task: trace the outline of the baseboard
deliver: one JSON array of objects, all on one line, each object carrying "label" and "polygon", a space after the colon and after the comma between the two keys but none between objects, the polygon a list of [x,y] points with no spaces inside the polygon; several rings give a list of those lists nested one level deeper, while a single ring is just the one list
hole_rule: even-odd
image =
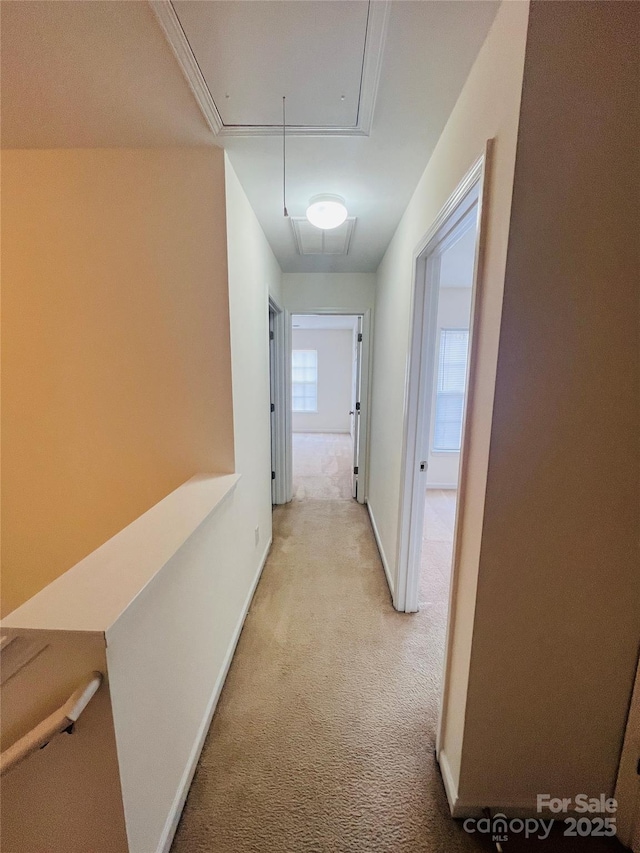
[{"label": "baseboard", "polygon": [[454,780],[450,765],[446,754],[441,750],[437,758],[438,763],[443,781],[447,798],[452,816],[456,817],[455,812],[459,798],[457,786]]},{"label": "baseboard", "polygon": [[484,810],[488,808],[494,816],[499,814],[503,815],[509,819],[514,818],[524,819],[529,818],[535,818],[547,821],[553,818],[557,821],[561,821],[571,816],[579,817],[585,815],[580,815],[569,809],[566,813],[556,814],[546,811],[538,812],[536,803],[532,800],[514,801],[497,801],[489,798],[486,802],[469,801],[459,798],[451,811],[453,819],[478,818],[485,814]]},{"label": "baseboard", "polygon": [[[530,817],[548,819],[554,815],[546,812],[540,814],[537,810],[537,803],[531,799],[518,801],[497,801],[489,797],[483,802],[461,798],[446,754],[441,750],[437,758],[451,814],[454,819],[479,818],[483,816],[486,808],[490,809],[492,813],[504,815],[508,818],[525,818]],[[566,815],[561,815],[559,819],[563,819]]]},{"label": "baseboard", "polygon": [[457,483],[430,483],[428,482],[426,486],[427,490],[435,489],[440,490],[457,490]]},{"label": "baseboard", "polygon": [[573,813],[573,811],[557,815],[547,811],[539,812],[536,799],[532,798],[519,800],[498,800],[488,797],[482,801],[460,797],[446,754],[441,750],[437,758],[451,814],[454,819],[475,818],[483,817],[485,809],[489,808],[494,815],[500,814],[510,818],[534,818],[548,820],[555,817],[556,820],[562,820]]},{"label": "baseboard", "polygon": [[[505,800],[498,801],[494,798],[486,797],[481,802],[476,799],[471,800],[460,796],[446,755],[442,750],[437,758],[451,814],[454,819],[479,818],[483,816],[487,807],[494,814],[501,814],[509,818],[542,818],[546,820],[555,816],[549,812],[540,813],[537,809],[537,801],[530,799],[509,801]],[[566,815],[555,815],[556,819],[563,819]]]},{"label": "baseboard", "polygon": [[176,794],[159,841],[156,853],[169,853],[178,824],[197,765],[220,695],[256,589],[271,547],[272,539],[269,539],[241,611],[240,616],[228,647],[222,667],[217,679],[202,722],[200,727]]},{"label": "baseboard", "polygon": [[373,532],[387,581],[393,602],[395,594],[394,586],[386,557],[372,509],[370,504],[367,500],[366,504]]},{"label": "baseboard", "polygon": [[291,431],[295,434],[321,434],[325,433],[332,434],[350,434],[350,429],[294,429]]}]

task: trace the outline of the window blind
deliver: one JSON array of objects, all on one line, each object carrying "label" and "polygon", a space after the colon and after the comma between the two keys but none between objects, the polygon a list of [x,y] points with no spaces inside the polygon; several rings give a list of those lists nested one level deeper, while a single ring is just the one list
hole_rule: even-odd
[{"label": "window blind", "polygon": [[292,408],[294,412],[317,412],[317,350],[292,350]]},{"label": "window blind", "polygon": [[440,335],[435,407],[435,419],[432,450],[437,451],[460,451],[465,392],[469,336],[469,330],[453,329],[442,329]]}]

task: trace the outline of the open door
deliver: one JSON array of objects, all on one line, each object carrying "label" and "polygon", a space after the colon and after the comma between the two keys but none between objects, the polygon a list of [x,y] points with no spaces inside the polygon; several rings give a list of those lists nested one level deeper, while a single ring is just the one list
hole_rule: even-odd
[{"label": "open door", "polygon": [[358,315],[354,339],[353,387],[353,398],[351,414],[351,431],[353,446],[352,493],[354,499],[358,499],[359,463],[359,456],[361,443],[360,439],[361,411],[361,376],[363,329],[363,317]]},{"label": "open door", "polygon": [[280,308],[273,298],[269,296],[269,311],[268,322],[270,434],[270,469],[267,473],[271,478],[272,505],[281,505],[291,500],[291,397],[290,368],[288,320],[287,312]]},{"label": "open door", "polygon": [[271,483],[272,505],[276,505],[276,480],[277,458],[276,415],[276,369],[275,346],[275,312],[271,306],[269,308],[269,367],[270,389],[270,426],[271,448]]}]

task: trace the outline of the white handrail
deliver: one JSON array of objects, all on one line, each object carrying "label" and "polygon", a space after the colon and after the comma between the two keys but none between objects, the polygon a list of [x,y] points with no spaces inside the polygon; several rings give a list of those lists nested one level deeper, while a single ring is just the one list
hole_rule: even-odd
[{"label": "white handrail", "polygon": [[49,742],[52,738],[73,726],[101,685],[103,678],[102,673],[95,671],[82,682],[63,705],[27,733],[4,751],[0,754],[0,777],[6,773]]}]

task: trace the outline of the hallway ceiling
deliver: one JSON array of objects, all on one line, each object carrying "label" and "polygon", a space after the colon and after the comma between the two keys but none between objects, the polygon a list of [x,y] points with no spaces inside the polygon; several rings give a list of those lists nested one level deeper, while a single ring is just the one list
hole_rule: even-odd
[{"label": "hallway ceiling", "polygon": [[[223,141],[234,167],[284,272],[375,272],[440,135],[490,27],[499,4],[482,0],[435,0],[395,0],[390,5],[383,48],[380,59],[380,74],[370,136],[293,136],[287,140],[287,208],[291,216],[304,216],[310,197],[322,193],[336,193],[344,198],[350,215],[358,218],[347,256],[299,255],[289,222],[282,216],[282,143],[279,137],[226,136]],[[303,92],[312,82],[317,69],[301,63],[292,70],[291,78]],[[340,0],[319,3],[322,13],[331,18],[335,31],[341,31],[343,12]],[[307,115],[307,120],[320,123],[324,114],[318,112],[316,117]],[[353,52],[361,51],[361,41],[354,38]],[[280,94],[274,79],[272,90],[275,101]],[[217,6],[237,5],[224,0]],[[345,81],[350,65],[345,61]],[[271,76],[264,67],[259,73]]]},{"label": "hallway ceiling", "polygon": [[[498,9],[497,0],[308,0],[177,0],[149,5],[143,2],[51,0],[2,0],[2,143],[4,147],[152,147],[168,145],[220,145],[224,146],[284,272],[368,272],[375,271],[453,107]],[[287,140],[287,206],[291,216],[303,216],[311,196],[321,193],[341,194],[357,224],[347,255],[299,255],[291,224],[282,213],[282,145],[280,121],[283,94],[287,96],[288,123],[298,124]],[[173,21],[173,52],[162,32]],[[183,69],[189,65],[202,82],[188,82]],[[182,38],[178,61],[174,44]]]}]

